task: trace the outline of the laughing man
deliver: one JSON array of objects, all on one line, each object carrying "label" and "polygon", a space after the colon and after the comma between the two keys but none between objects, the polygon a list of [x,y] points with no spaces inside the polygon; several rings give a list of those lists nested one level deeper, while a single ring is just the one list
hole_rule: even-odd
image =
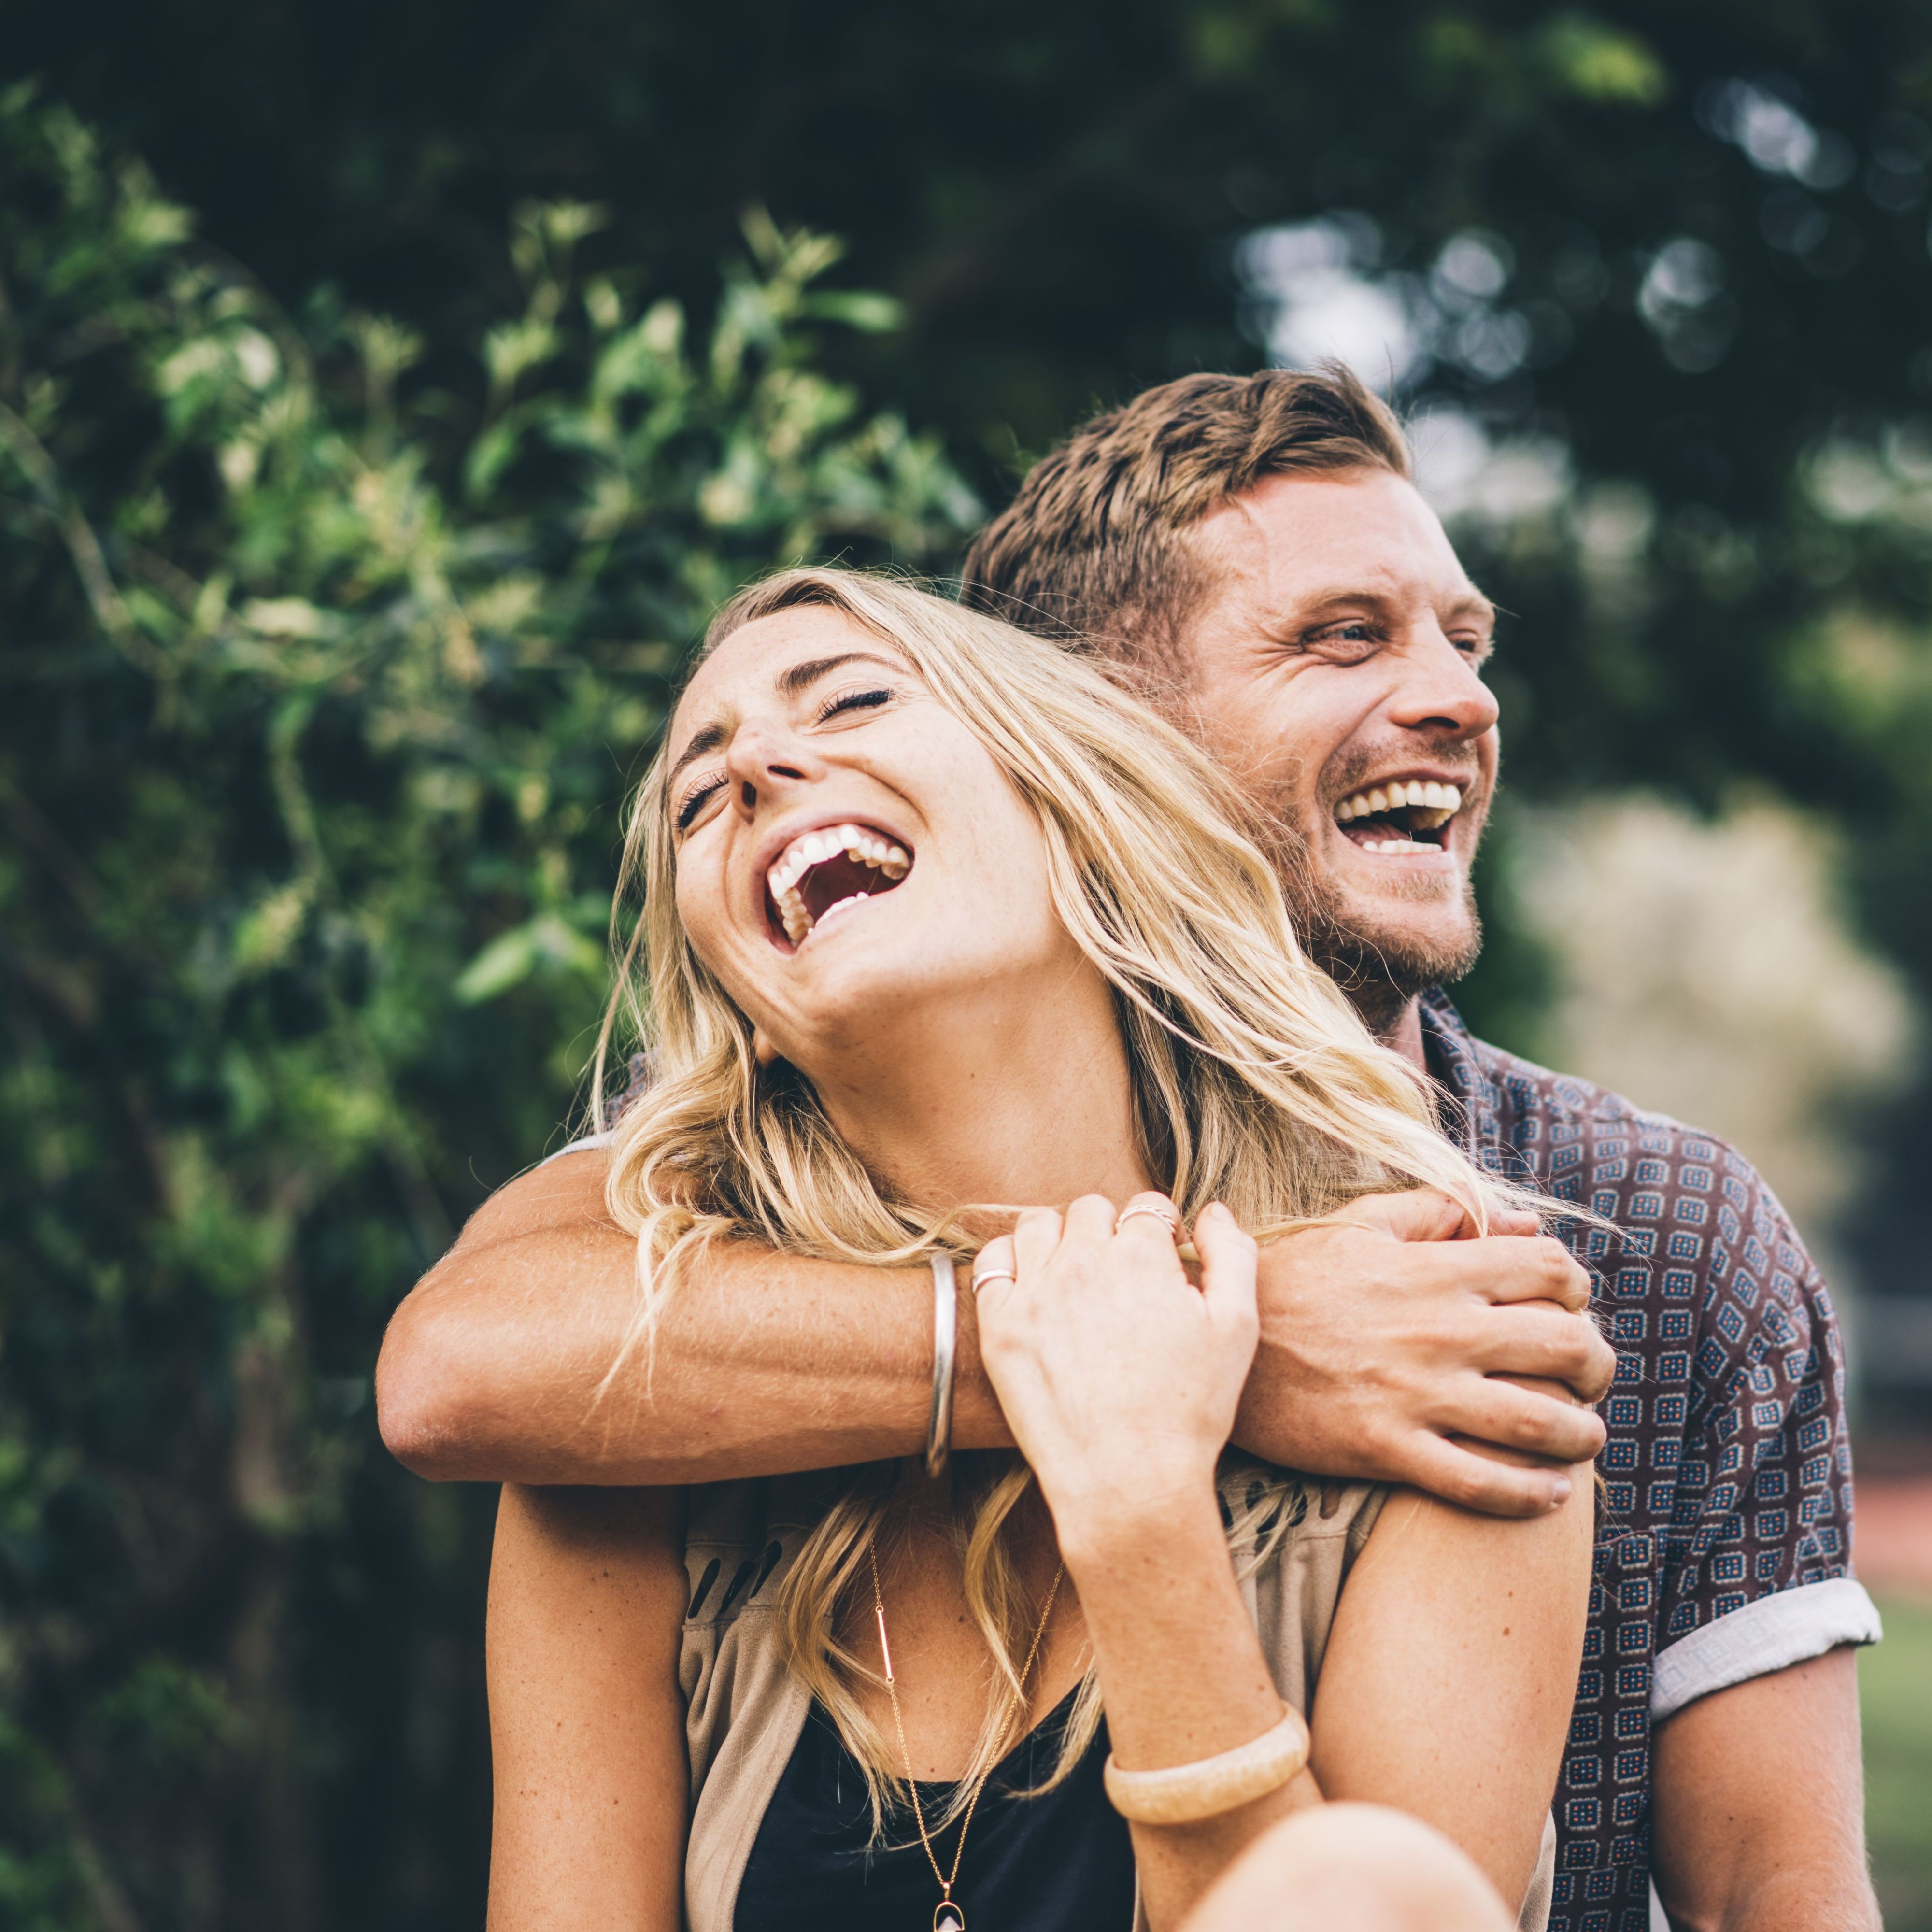
[{"label": "laughing man", "polygon": [[[1592,1280],[1548,1239],[1436,1240],[1454,1229],[1420,1196],[1385,1204],[1382,1229],[1319,1229],[1278,1244],[1264,1256],[1262,1341],[1236,1435],[1244,1448],[1308,1472],[1410,1483],[1476,1508],[1526,1514],[1551,1505],[1560,1477],[1478,1454],[1472,1441],[1574,1462],[1601,1450],[1597,1584],[1556,1814],[1561,1841],[1551,1932],[1648,1932],[1652,1876],[1675,1924],[1721,1932],[1868,1932],[1880,1924],[1865,1869],[1853,1647],[1876,1636],[1876,1616],[1850,1570],[1852,1496],[1841,1352],[1827,1289],[1779,1205],[1747,1162],[1720,1141],[1476,1041],[1440,989],[1472,964],[1480,944],[1469,872],[1498,779],[1497,705],[1483,680],[1495,616],[1413,483],[1400,425],[1350,376],[1276,373],[1184,379],[1090,423],[1040,464],[967,558],[967,601],[1091,648],[1234,771],[1280,838],[1282,874],[1307,943],[1376,1030],[1439,1083],[1452,1128],[1480,1160],[1615,1225],[1578,1238]],[[379,1368],[381,1425],[391,1449],[424,1477],[545,1484],[682,1484],[913,1454],[922,1442],[932,1370],[930,1278],[735,1250],[662,1318],[650,1402],[609,1405],[596,1432],[581,1426],[632,1315],[635,1252],[602,1210],[603,1154],[588,1143],[494,1195],[397,1314]],[[964,1298],[953,1442],[976,1448],[1009,1442],[975,1353]],[[1600,1404],[1596,1414],[1498,1378],[1552,1377]],[[1615,1359],[1577,1310],[1591,1289]]]}]

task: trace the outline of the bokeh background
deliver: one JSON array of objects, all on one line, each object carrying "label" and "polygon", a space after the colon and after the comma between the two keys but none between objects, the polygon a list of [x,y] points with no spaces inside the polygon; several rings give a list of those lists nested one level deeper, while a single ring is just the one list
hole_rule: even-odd
[{"label": "bokeh background", "polygon": [[38,1928],[452,1928],[480,1923],[488,1819],[479,1624],[492,1496],[414,1482],[380,1448],[370,1373],[387,1312],[484,1193],[558,1140],[598,1010],[619,806],[708,608],[748,574],[806,555],[944,570],[1034,456],[1092,409],[1183,371],[1346,357],[1411,413],[1426,487],[1502,604],[1507,796],[1483,869],[1490,948],[1460,996],[1490,1036],[1728,1135],[1762,1166],[1833,1270],[1854,1352],[1862,1469],[1860,1557],[1893,1634],[1863,1662],[1877,1870],[1894,1928],[1932,1928],[1932,1265],[1926,1239],[1932,925],[1932,14],[1914,0],[1630,0],[1588,8],[1518,0],[941,0],[501,4],[501,0],[8,0],[0,34],[0,1924]]}]

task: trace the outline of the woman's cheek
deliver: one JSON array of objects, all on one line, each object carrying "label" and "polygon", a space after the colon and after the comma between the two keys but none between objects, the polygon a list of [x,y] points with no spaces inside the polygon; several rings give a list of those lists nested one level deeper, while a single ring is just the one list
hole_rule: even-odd
[{"label": "woman's cheek", "polygon": [[736,969],[729,940],[729,922],[725,918],[722,882],[700,866],[680,866],[676,879],[675,900],[679,920],[699,961],[717,977],[734,1000],[741,999],[742,974]]}]

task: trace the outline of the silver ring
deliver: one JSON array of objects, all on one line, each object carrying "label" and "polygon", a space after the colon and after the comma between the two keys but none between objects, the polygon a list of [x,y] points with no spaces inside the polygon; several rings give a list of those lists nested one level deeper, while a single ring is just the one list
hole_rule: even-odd
[{"label": "silver ring", "polygon": [[1017,1284],[1017,1274],[1013,1270],[995,1267],[974,1273],[971,1278],[971,1285],[976,1299],[984,1286],[994,1280],[1007,1280]]},{"label": "silver ring", "polygon": [[1127,1220],[1136,1216],[1148,1216],[1161,1219],[1168,1228],[1172,1239],[1178,1240],[1180,1228],[1180,1216],[1171,1209],[1150,1203],[1144,1203],[1129,1207],[1118,1216],[1114,1231],[1117,1234]]}]

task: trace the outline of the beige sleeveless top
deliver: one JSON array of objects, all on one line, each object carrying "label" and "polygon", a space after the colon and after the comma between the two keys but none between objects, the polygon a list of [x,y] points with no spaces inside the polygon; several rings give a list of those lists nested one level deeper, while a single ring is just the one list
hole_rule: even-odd
[{"label": "beige sleeveless top", "polygon": [[[692,1594],[682,1640],[679,1677],[686,1704],[692,1806],[686,1870],[686,1918],[688,1932],[732,1932],[738,1888],[764,1814],[802,1732],[811,1698],[786,1665],[778,1604],[780,1586],[802,1543],[843,1484],[838,1472],[702,1486],[692,1488],[685,1551]],[[1241,1587],[1283,1700],[1305,1714],[1312,1701],[1342,1583],[1376,1520],[1388,1492],[1386,1486],[1292,1478],[1280,1540]],[[1544,1932],[1549,1914],[1556,1847],[1553,1820],[1546,1823],[1540,1859],[1519,1921],[1520,1932]],[[1222,1469],[1221,1493],[1230,1509],[1240,1508],[1259,1468],[1235,1463]],[[1136,1932],[1145,1932],[1145,1916],[1136,1910]]]}]

